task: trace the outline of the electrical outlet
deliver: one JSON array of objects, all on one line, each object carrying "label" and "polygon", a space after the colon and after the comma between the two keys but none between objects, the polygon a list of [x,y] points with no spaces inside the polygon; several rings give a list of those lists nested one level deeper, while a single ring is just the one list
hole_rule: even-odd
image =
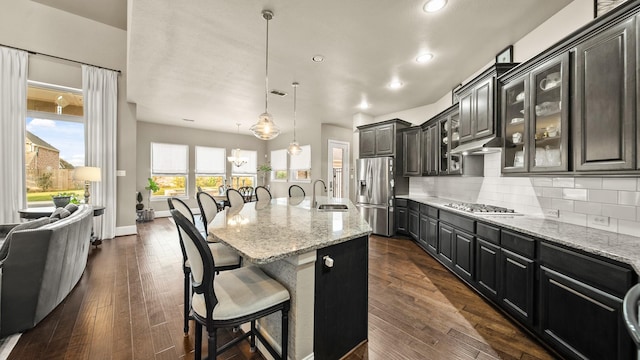
[{"label": "electrical outlet", "polygon": [[544,216],[547,218],[559,218],[559,210],[557,209],[544,209]]},{"label": "electrical outlet", "polygon": [[610,220],[611,219],[607,216],[593,216],[591,219],[591,221],[593,225],[604,226],[609,226]]}]

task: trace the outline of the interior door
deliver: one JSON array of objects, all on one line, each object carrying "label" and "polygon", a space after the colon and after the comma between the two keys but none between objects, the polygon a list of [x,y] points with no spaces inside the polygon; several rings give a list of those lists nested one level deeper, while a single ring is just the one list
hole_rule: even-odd
[{"label": "interior door", "polygon": [[328,196],[334,198],[349,198],[349,184],[350,174],[349,170],[350,148],[350,143],[331,139],[328,142],[328,155],[327,176]]}]

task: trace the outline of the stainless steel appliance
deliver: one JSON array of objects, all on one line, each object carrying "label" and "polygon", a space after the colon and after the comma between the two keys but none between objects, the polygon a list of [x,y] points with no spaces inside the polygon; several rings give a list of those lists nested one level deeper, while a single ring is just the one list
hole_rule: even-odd
[{"label": "stainless steel appliance", "polygon": [[457,202],[453,203],[445,204],[445,206],[455,209],[475,214],[484,215],[520,215],[513,210],[508,208],[490,205],[484,204]]},{"label": "stainless steel appliance", "polygon": [[394,157],[374,157],[376,158],[357,159],[356,200],[356,206],[365,220],[370,224],[373,233],[386,236],[391,236],[395,234],[394,223],[394,187],[395,183],[394,174]]}]

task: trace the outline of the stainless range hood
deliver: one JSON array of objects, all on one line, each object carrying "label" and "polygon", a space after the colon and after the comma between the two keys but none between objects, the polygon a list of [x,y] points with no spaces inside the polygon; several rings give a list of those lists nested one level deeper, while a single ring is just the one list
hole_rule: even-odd
[{"label": "stainless range hood", "polygon": [[499,152],[503,146],[504,142],[502,137],[492,137],[476,140],[466,143],[462,144],[455,148],[451,150],[451,154],[474,155],[479,155],[483,154]]}]

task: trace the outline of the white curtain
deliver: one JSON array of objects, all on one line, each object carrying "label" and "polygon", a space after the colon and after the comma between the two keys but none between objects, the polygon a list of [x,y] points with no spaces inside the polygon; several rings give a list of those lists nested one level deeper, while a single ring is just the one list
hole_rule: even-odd
[{"label": "white curtain", "polygon": [[82,72],[84,107],[84,111],[86,122],[86,166],[100,167],[103,181],[91,183],[91,194],[90,203],[105,206],[105,212],[101,219],[102,227],[94,227],[94,231],[98,233],[98,229],[102,229],[101,237],[107,239],[115,237],[117,204],[116,199],[116,141],[117,119],[117,87],[118,73],[114,71],[83,65]]},{"label": "white curtain", "polygon": [[0,203],[0,223],[15,223],[19,222],[18,210],[26,207],[25,170],[25,145],[26,101],[28,58],[27,52],[10,48],[0,47],[0,168],[2,172],[0,176],[0,192],[2,199]]}]

